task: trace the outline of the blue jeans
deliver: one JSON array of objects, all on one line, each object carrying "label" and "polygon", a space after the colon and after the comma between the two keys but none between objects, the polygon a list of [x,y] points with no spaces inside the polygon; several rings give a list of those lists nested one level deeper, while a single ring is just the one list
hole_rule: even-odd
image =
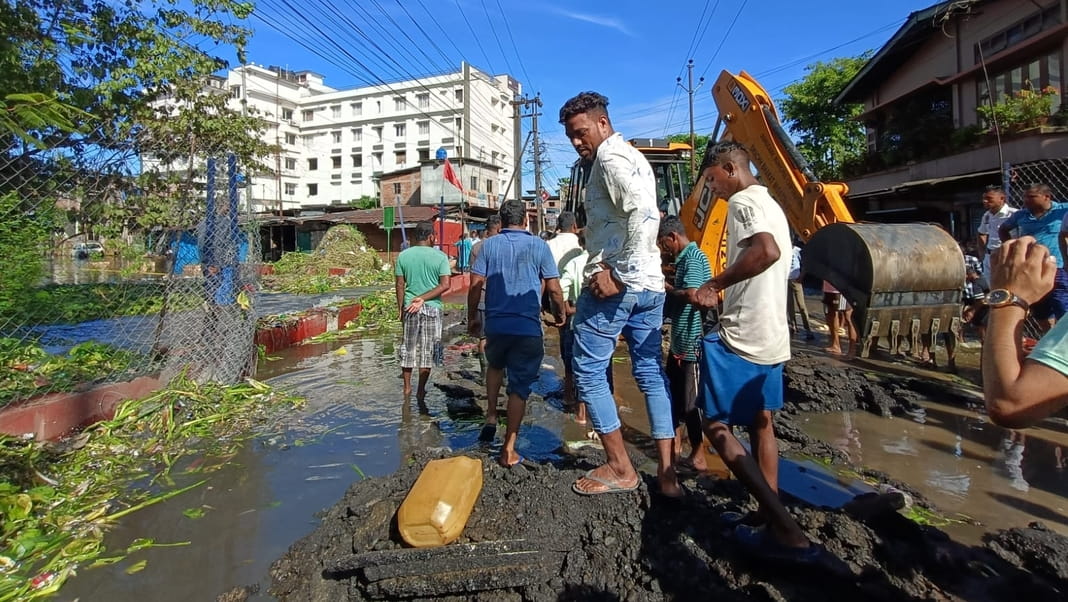
[{"label": "blue jeans", "polygon": [[626,290],[622,293],[605,299],[598,299],[584,289],[578,300],[573,322],[575,340],[573,348],[573,366],[578,397],[587,404],[594,431],[600,434],[611,433],[621,427],[617,409],[605,374],[610,365],[619,335],[622,334],[629,348],[632,362],[632,373],[639,388],[645,396],[653,439],[672,439],[674,435],[671,407],[662,365],[661,329],[663,321],[664,292]]}]

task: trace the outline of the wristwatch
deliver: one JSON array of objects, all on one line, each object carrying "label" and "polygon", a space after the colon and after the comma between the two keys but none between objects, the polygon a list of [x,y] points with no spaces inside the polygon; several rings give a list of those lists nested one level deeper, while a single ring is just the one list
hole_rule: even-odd
[{"label": "wristwatch", "polygon": [[997,308],[1011,305],[1015,305],[1027,311],[1030,307],[1029,303],[1019,297],[1006,289],[996,289],[989,292],[986,298],[986,305],[992,308]]}]

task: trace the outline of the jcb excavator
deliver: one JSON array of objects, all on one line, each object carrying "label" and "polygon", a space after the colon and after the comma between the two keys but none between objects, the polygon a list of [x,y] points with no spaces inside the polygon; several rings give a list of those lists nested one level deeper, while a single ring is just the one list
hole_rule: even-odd
[{"label": "jcb excavator", "polygon": [[[919,349],[919,336],[960,331],[961,288],[965,280],[963,255],[956,241],[938,225],[918,223],[904,224],[855,223],[844,202],[848,189],[845,184],[819,182],[782,127],[769,94],[744,70],[738,76],[723,70],[711,91],[719,112],[719,119],[708,146],[726,138],[745,145],[763,183],[782,207],[795,234],[805,242],[802,262],[806,274],[827,281],[844,294],[853,307],[853,317],[860,339],[862,356],[867,357],[876,337],[910,335],[914,349]],[[714,197],[705,178],[699,178],[678,214],[690,237],[708,255],[714,274],[725,268],[727,200]],[[577,168],[572,174],[573,200],[583,198],[576,186],[584,174]]]}]

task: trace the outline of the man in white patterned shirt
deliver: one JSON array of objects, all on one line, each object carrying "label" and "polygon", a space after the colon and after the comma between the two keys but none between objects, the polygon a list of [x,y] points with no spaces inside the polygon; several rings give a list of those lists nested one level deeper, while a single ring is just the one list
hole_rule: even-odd
[{"label": "man in white patterned shirt", "polygon": [[634,379],[644,394],[659,458],[657,475],[660,495],[677,498],[683,494],[672,465],[673,420],[661,362],[661,332],[665,294],[660,252],[657,246],[659,215],[653,171],[644,156],[613,130],[607,111],[608,99],[596,92],[584,92],[567,101],[560,111],[560,124],[581,158],[593,162],[586,191],[586,248],[590,256],[585,269],[585,283],[573,318],[575,382],[579,398],[586,402],[593,427],[601,438],[608,461],[573,483],[573,490],[581,496],[634,491],[641,481],[627,454],[621,431],[621,421],[605,375],[621,333],[629,346]]},{"label": "man in white patterned shirt", "polygon": [[1017,209],[1008,205],[1004,191],[1000,186],[988,186],[982,197],[982,202],[986,210],[983,214],[978,229],[978,243],[976,251],[982,263],[982,272],[989,277],[991,271],[990,256],[1003,244],[998,234],[999,228]]}]

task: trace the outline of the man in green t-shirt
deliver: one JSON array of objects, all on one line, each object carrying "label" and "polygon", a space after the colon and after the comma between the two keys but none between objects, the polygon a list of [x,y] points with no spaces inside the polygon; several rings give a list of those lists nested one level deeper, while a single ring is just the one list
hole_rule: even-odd
[{"label": "man in green t-shirt", "polygon": [[[672,401],[672,415],[676,431],[674,447],[675,468],[703,471],[707,468],[704,451],[701,416],[696,404],[699,379],[696,351],[703,333],[704,312],[689,301],[689,295],[711,278],[709,261],[696,243],[689,241],[679,217],[669,215],[660,221],[657,243],[662,252],[674,259],[674,280],[665,279],[665,288],[670,301],[665,304],[665,318],[670,318],[671,324],[670,344],[665,370]],[[682,458],[682,428],[684,424],[690,445],[690,455]]]},{"label": "man in green t-shirt", "polygon": [[403,375],[403,392],[406,397],[411,394],[411,377],[413,369],[419,368],[417,399],[419,403],[423,402],[431,369],[435,363],[441,363],[442,312],[443,308],[440,296],[448,290],[451,271],[448,258],[442,251],[434,248],[434,229],[430,221],[416,224],[412,246],[398,254],[395,267],[395,285],[397,302],[403,327],[403,341],[398,353]]}]

